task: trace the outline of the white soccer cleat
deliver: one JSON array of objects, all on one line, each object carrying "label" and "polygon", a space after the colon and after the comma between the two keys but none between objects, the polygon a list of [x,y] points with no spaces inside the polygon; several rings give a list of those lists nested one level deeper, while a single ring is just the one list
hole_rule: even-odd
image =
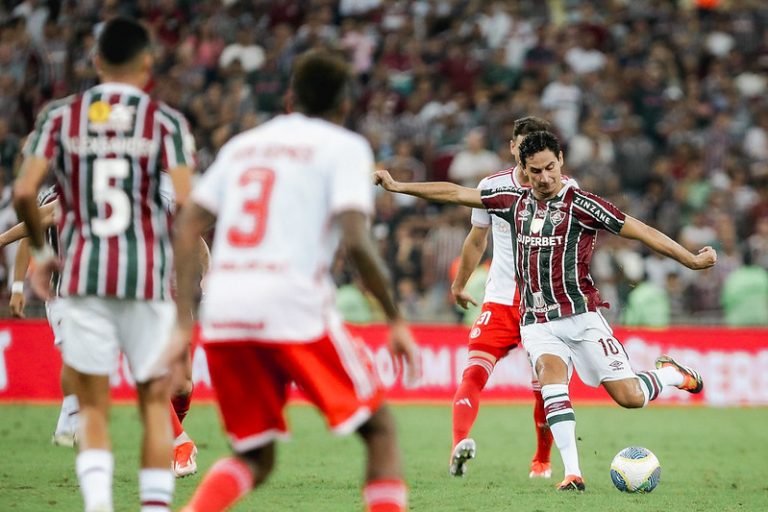
[{"label": "white soccer cleat", "polygon": [[58,431],[53,434],[51,441],[53,445],[58,446],[68,447],[70,448],[75,446],[77,442],[77,436],[75,431]]},{"label": "white soccer cleat", "polygon": [[466,472],[466,462],[471,459],[475,458],[476,454],[476,442],[470,438],[466,438],[457,443],[452,453],[449,471],[452,476],[459,477],[463,477]]}]

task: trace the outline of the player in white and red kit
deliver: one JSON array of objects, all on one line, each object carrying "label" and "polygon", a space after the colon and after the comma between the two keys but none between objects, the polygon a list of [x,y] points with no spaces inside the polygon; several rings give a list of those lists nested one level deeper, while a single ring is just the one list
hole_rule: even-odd
[{"label": "player in white and red kit", "polygon": [[215,221],[216,227],[200,320],[210,375],[234,456],[218,461],[210,470],[183,511],[188,512],[212,512],[224,510],[264,481],[275,463],[275,440],[289,435],[283,412],[292,382],[322,411],[330,428],[339,435],[358,431],[365,443],[368,459],[363,494],[366,510],[373,512],[406,510],[406,494],[393,420],[384,403],[377,375],[361,344],[346,331],[334,306],[335,287],[328,272],[340,242],[368,287],[381,303],[390,321],[392,352],[405,357],[413,371],[415,345],[395,305],[366,223],[373,212],[373,191],[368,175],[374,164],[372,150],[364,138],[341,127],[350,102],[348,96],[351,74],[343,59],[318,50],[301,56],[295,65],[291,90],[298,112],[277,117],[228,141],[193,191],[192,200],[178,215],[175,244],[178,293],[178,345],[182,348],[191,334],[191,319],[180,314],[192,306],[196,270],[189,260],[199,235]]},{"label": "player in white and red kit", "polygon": [[[457,303],[466,310],[468,301],[476,305],[475,300],[463,290],[485,251],[489,229],[493,235],[494,252],[487,280],[481,313],[470,330],[468,360],[453,400],[453,440],[449,471],[453,476],[463,476],[466,471],[466,462],[476,455],[476,441],[468,436],[479,412],[480,396],[497,362],[520,343],[519,294],[515,272],[513,243],[509,236],[510,228],[506,221],[493,217],[484,209],[474,208],[471,217],[472,228],[464,243],[459,270],[451,288],[452,293]],[[537,442],[537,448],[531,463],[529,477],[551,477],[550,457],[552,436],[546,421],[540,387],[534,375],[532,381],[534,397],[534,419]],[[508,186],[527,187],[527,179],[519,166],[485,177],[476,188],[483,190]],[[519,144],[528,133],[550,129],[549,122],[535,117],[527,117],[516,120],[509,149],[517,162]]]},{"label": "player in white and red kit", "polygon": [[669,237],[624,213],[607,201],[562,181],[563,158],[558,139],[550,132],[535,132],[525,137],[520,146],[520,164],[532,184],[530,188],[505,187],[481,191],[447,183],[401,183],[394,181],[386,171],[375,172],[375,180],[387,190],[404,193],[436,201],[484,208],[510,225],[510,238],[514,240],[516,273],[521,287],[521,337],[541,383],[547,421],[563,460],[566,478],[556,487],[564,491],[583,491],[585,487],[579,466],[575,432],[575,417],[568,390],[569,370],[573,366],[585,384],[592,386],[602,385],[619,405],[629,408],[643,407],[656,398],[665,386],[673,386],[697,394],[704,388],[702,378],[697,372],[663,355],[656,360],[656,369],[637,373],[632,369],[626,352],[598,310],[604,305],[590,275],[590,263],[597,233],[601,229],[640,242],[694,270],[709,268],[716,263],[716,252],[708,246],[693,254]]},{"label": "player in white and red kit", "polygon": [[[195,147],[186,120],[179,112],[150,98],[143,90],[149,79],[153,63],[149,31],[135,20],[118,17],[107,22],[100,33],[94,63],[102,83],[78,94],[53,102],[39,114],[34,130],[27,139],[24,162],[14,188],[14,204],[29,233],[31,251],[37,265],[31,282],[40,297],[51,298],[50,277],[55,270],[61,272],[59,284],[63,361],[73,372],[80,413],[76,467],[86,511],[111,511],[113,462],[108,431],[109,375],[117,368],[120,352],[124,353],[137,386],[138,400],[144,430],[139,476],[139,495],[143,511],[169,511],[175,480],[168,463],[173,453],[169,416],[170,386],[164,359],[176,313],[171,298],[172,251],[168,218],[158,191],[164,171],[171,176],[178,201],[183,203],[189,192]],[[35,195],[51,164],[55,172],[62,214],[58,227],[62,258],[60,264],[44,241]]]}]

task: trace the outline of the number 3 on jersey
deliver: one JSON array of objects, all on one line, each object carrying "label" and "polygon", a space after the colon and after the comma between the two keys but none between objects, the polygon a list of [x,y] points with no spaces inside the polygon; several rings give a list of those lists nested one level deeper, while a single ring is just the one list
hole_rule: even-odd
[{"label": "number 3 on jersey", "polygon": [[274,182],[274,173],[271,169],[261,168],[250,168],[241,175],[237,183],[243,190],[244,200],[242,204],[242,221],[240,225],[230,228],[226,235],[230,244],[235,247],[250,247],[258,245],[264,236],[266,229],[269,202]]}]

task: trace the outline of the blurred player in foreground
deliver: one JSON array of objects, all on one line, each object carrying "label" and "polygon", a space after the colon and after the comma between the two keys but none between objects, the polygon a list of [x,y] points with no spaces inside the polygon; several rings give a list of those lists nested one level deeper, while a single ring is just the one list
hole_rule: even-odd
[{"label": "blurred player in foreground", "polygon": [[[112,511],[112,477],[114,464],[108,432],[109,376],[116,368],[119,352],[124,352],[137,385],[141,421],[144,427],[139,476],[139,495],[143,512],[169,511],[175,480],[168,463],[173,454],[169,413],[170,381],[164,359],[176,315],[171,296],[172,251],[167,214],[158,193],[162,174],[167,169],[180,204],[189,194],[194,145],[185,118],[176,111],[151,99],[143,90],[150,77],[153,63],[149,33],[138,21],[116,17],[105,24],[98,41],[95,64],[102,83],[81,94],[53,102],[40,114],[24,149],[25,158],[14,188],[14,202],[20,218],[26,224],[30,238],[30,249],[36,265],[31,282],[37,294],[48,301],[52,296],[49,281],[54,270],[60,272],[60,306],[63,362],[71,368],[80,410],[76,467],[86,511]],[[44,240],[36,195],[53,160],[63,216],[58,224],[62,258],[60,263]]]},{"label": "blurred player in foreground", "polygon": [[[463,476],[466,471],[466,462],[476,456],[476,441],[468,436],[479,412],[480,395],[498,362],[520,343],[520,296],[514,270],[514,248],[507,221],[493,217],[484,209],[474,208],[471,217],[472,227],[463,245],[458,273],[450,289],[458,305],[467,310],[468,303],[476,304],[475,299],[465,291],[466,284],[479,263],[487,246],[488,231],[492,231],[494,252],[487,282],[482,310],[470,331],[468,347],[468,361],[453,400],[453,440],[449,471],[452,476]],[[534,397],[534,419],[538,447],[531,462],[529,478],[549,478],[551,474],[550,458],[552,438],[546,419],[540,386],[534,372],[532,381]],[[482,190],[508,186],[522,187],[530,185],[520,166],[513,167],[482,179],[477,188]],[[525,136],[533,132],[551,129],[548,121],[535,117],[527,117],[516,120],[509,151],[519,163],[519,145]]]},{"label": "blurred player in foreground", "polygon": [[[182,423],[189,411],[193,386],[191,372],[191,358],[186,359],[185,378],[173,393],[170,410],[174,442],[172,469],[177,478],[188,476],[196,472],[197,447],[183,428]],[[0,234],[0,248],[19,240],[14,263],[14,279],[9,306],[12,317],[23,318],[26,299],[24,289],[24,282],[31,258],[27,230],[23,222]],[[79,417],[78,404],[72,381],[71,370],[66,365],[62,365],[61,378],[61,387],[64,396],[56,428],[52,437],[53,445],[72,447],[76,441],[77,422]],[[55,185],[40,194],[39,200],[41,224],[46,230],[46,240],[58,258],[60,242],[55,222],[60,206]],[[55,272],[52,285],[55,295],[45,302],[47,319],[54,334],[54,344],[59,349],[62,342],[60,324],[62,320],[58,312],[59,276]],[[176,209],[175,196],[170,178],[167,174],[162,173],[159,190],[164,206],[169,214],[173,215]],[[202,276],[207,272],[209,252],[205,241],[200,238],[199,256]]]},{"label": "blurred player in foreground", "polygon": [[656,398],[664,386],[674,386],[692,393],[699,393],[703,387],[702,379],[696,371],[677,363],[667,356],[660,356],[656,362],[657,369],[636,374],[631,367],[626,352],[598,310],[604,305],[589,273],[591,257],[597,232],[602,229],[629,239],[639,240],[650,248],[695,270],[709,268],[716,263],[716,252],[708,246],[693,254],[659,231],[627,215],[605,200],[562,181],[563,156],[558,139],[550,132],[535,132],[525,137],[520,146],[520,164],[531,183],[531,188],[505,187],[481,191],[448,183],[402,183],[394,181],[387,171],[376,171],[373,179],[387,190],[413,195],[434,201],[483,208],[508,223],[516,248],[516,275],[521,286],[521,335],[524,346],[534,364],[541,386],[547,420],[565,466],[565,479],[556,487],[560,490],[585,490],[579,465],[575,433],[575,417],[569,397],[568,382],[569,366],[573,365],[583,381],[594,388],[601,384],[619,405],[629,408],[643,407]]},{"label": "blurred player in foreground", "polygon": [[291,87],[296,112],[278,117],[227,142],[195,188],[189,203],[181,209],[175,231],[176,264],[178,288],[178,347],[183,347],[191,334],[192,320],[180,313],[192,307],[196,269],[189,263],[198,236],[216,222],[216,229],[200,320],[211,379],[235,456],[219,460],[206,475],[184,512],[210,512],[224,510],[267,479],[275,462],[275,440],[289,435],[283,412],[291,383],[295,383],[322,412],[335,434],[359,433],[366,447],[367,461],[363,498],[368,512],[405,511],[407,499],[393,417],[384,403],[379,380],[359,341],[347,332],[333,306],[335,288],[328,271],[339,242],[360,273],[364,283],[381,304],[389,320],[391,353],[405,358],[411,377],[415,377],[415,343],[393,300],[383,268],[369,234],[368,219],[373,212],[373,192],[368,175],[374,164],[372,150],[364,138],[341,127],[350,106],[350,70],[341,58],[325,52],[309,52],[296,60]]}]

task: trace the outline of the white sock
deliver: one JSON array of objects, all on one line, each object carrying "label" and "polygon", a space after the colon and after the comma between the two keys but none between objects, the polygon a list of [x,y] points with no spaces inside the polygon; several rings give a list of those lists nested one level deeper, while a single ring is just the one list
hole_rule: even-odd
[{"label": "white sock", "polygon": [[175,478],[170,469],[144,468],[139,471],[139,490],[141,505],[141,512],[169,512],[175,485]]},{"label": "white sock", "polygon": [[56,431],[57,433],[64,432],[75,432],[77,425],[77,421],[79,410],[79,405],[76,395],[72,394],[73,395],[68,395],[63,398],[59,417],[57,422]]},{"label": "white sock", "polygon": [[182,433],[177,436],[174,440],[174,448],[180,446],[180,445],[190,441],[192,440],[184,430]]},{"label": "white sock", "polygon": [[81,492],[83,496],[86,512],[90,510],[112,510],[112,478],[114,465],[113,454],[107,450],[91,449],[80,452],[76,458],[76,471],[80,484]]},{"label": "white sock", "polygon": [[581,476],[575,432],[575,415],[569,397],[567,385],[563,384],[541,386],[541,391],[544,402],[544,407],[547,420],[556,445],[561,456],[565,470],[565,475],[572,475]]}]

